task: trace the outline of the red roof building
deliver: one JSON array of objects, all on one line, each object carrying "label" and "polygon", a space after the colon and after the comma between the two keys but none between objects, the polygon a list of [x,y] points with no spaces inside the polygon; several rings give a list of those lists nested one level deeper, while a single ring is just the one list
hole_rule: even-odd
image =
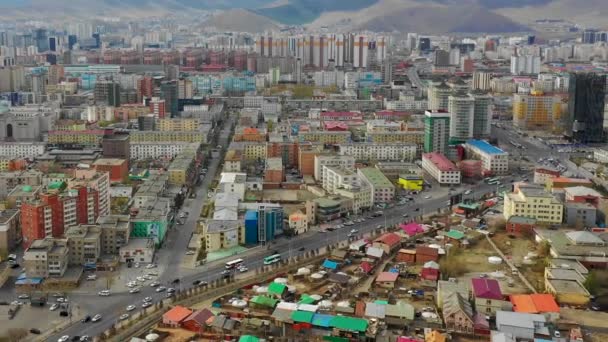
[{"label": "red roof building", "polygon": [[415,263],[416,257],[416,251],[411,249],[400,249],[396,257],[396,261],[399,262],[411,263]]},{"label": "red roof building", "polygon": [[433,261],[437,262],[439,258],[439,253],[438,249],[425,246],[419,246],[417,247],[416,248],[416,263],[423,264],[429,261]]},{"label": "red roof building", "polygon": [[168,311],[162,316],[162,320],[163,324],[172,326],[173,327],[179,327],[184,320],[190,316],[194,312],[186,308],[178,305]]},{"label": "red roof building", "polygon": [[426,280],[437,281],[439,278],[440,273],[439,268],[439,264],[433,261],[428,261],[430,262],[425,263],[422,269],[420,274],[421,278]]},{"label": "red roof building", "polygon": [[494,279],[484,278],[472,278],[472,284],[473,294],[475,298],[488,299],[502,300],[503,297],[498,281]]},{"label": "red roof building", "polygon": [[350,120],[361,120],[363,119],[363,115],[359,112],[337,112],[331,111],[329,112],[322,112],[320,116],[322,120],[323,120],[345,121]]},{"label": "red roof building", "polygon": [[513,311],[518,312],[535,314],[554,313],[560,313],[560,308],[552,294],[548,294],[520,294],[516,295],[511,295],[510,300],[513,306]]},{"label": "red roof building", "polygon": [[386,233],[375,239],[371,246],[381,248],[386,254],[390,254],[393,251],[400,247],[401,243],[401,236],[394,233]]},{"label": "red roof building", "polygon": [[348,131],[348,126],[346,123],[337,121],[327,121],[322,123],[325,131]]},{"label": "red roof building", "polygon": [[208,309],[203,309],[194,312],[184,320],[183,319],[182,326],[183,328],[194,332],[201,333],[205,330],[206,326],[206,322],[215,315]]}]

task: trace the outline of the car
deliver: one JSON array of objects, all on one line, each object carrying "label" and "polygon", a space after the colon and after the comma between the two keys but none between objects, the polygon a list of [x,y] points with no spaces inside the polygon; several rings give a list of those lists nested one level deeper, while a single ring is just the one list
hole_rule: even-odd
[{"label": "car", "polygon": [[153,299],[150,297],[145,297],[143,300],[143,302],[152,302]]},{"label": "car", "polygon": [[167,288],[167,292],[170,293],[174,293],[176,291],[175,288]]},{"label": "car", "polygon": [[61,297],[65,296],[63,294],[59,293],[53,293],[51,296],[55,298]]},{"label": "car", "polygon": [[166,287],[162,286],[161,286],[157,288],[156,287],[156,292],[158,293],[166,291]]},{"label": "car", "polygon": [[157,287],[161,284],[160,283],[155,281],[155,282],[150,283],[150,287]]},{"label": "car", "polygon": [[168,291],[165,295],[165,298],[170,298],[174,296],[176,294],[174,293],[169,293]]},{"label": "car", "polygon": [[139,287],[134,287],[130,289],[129,292],[131,294],[135,294],[140,292],[141,290],[141,288]]},{"label": "car", "polygon": [[21,266],[17,263],[13,264],[10,266],[11,269],[15,269],[20,267]]},{"label": "car", "polygon": [[153,305],[153,303],[149,302],[144,302],[141,306],[143,307],[141,308],[145,308],[144,309],[149,307]]},{"label": "car", "polygon": [[194,280],[192,284],[194,285],[192,286],[197,286],[201,284],[201,280]]},{"label": "car", "polygon": [[135,268],[139,268],[140,266],[140,265],[137,261],[134,265]]},{"label": "car", "polygon": [[128,319],[130,316],[129,314],[125,313],[126,314],[121,314],[123,315],[119,316],[119,320],[122,320],[120,321]]},{"label": "car", "polygon": [[93,316],[91,320],[93,322],[97,322],[101,320],[102,318],[103,317],[99,314],[97,314]]},{"label": "car", "polygon": [[78,336],[73,336],[71,339],[71,341],[80,341],[80,338],[82,337]]},{"label": "car", "polygon": [[61,337],[56,341],[61,342],[65,342],[69,340],[71,338],[67,335],[65,335]]},{"label": "car", "polygon": [[32,328],[28,331],[32,334],[36,334],[37,335],[41,334],[41,331],[40,330],[35,328]]},{"label": "car", "polygon": [[301,247],[297,250],[299,251],[303,251],[307,248],[304,247]]},{"label": "car", "polygon": [[140,282],[145,282],[146,280],[147,279],[143,276],[140,276],[136,277],[136,280]]},{"label": "car", "polygon": [[102,296],[110,296],[111,294],[109,290],[103,290],[97,293],[99,294],[97,295]]},{"label": "car", "polygon": [[20,294],[18,297],[18,299],[29,299],[29,295],[25,294]]},{"label": "car", "polygon": [[172,282],[172,284],[179,284],[180,283],[180,279],[179,278],[175,278]]},{"label": "car", "polygon": [[145,282],[147,280],[152,280],[153,278],[153,276],[149,274],[147,274],[143,276]]},{"label": "car", "polygon": [[420,211],[420,208],[417,208],[413,211]]},{"label": "car", "polygon": [[151,269],[157,267],[157,265],[153,263],[149,264],[144,267],[147,269]]},{"label": "car", "polygon": [[132,281],[128,283],[125,285],[129,288],[133,288],[137,286],[137,283]]},{"label": "car", "polygon": [[67,301],[66,300],[64,297],[60,297],[55,300],[59,303],[63,303]]},{"label": "car", "polygon": [[60,316],[63,317],[68,317],[69,315],[67,311],[60,311]]},{"label": "car", "polygon": [[87,322],[91,321],[91,316],[88,315],[86,316],[85,317],[81,319],[81,323],[89,323]]},{"label": "car", "polygon": [[92,275],[88,275],[86,279],[88,281],[93,281],[97,279],[97,276],[94,274],[90,274]]},{"label": "car", "polygon": [[195,253],[195,251],[189,250],[184,254],[189,255],[194,255]]},{"label": "car", "polygon": [[149,276],[150,277],[158,276],[158,273],[153,271],[154,272],[149,272],[144,276],[147,280]]},{"label": "car", "polygon": [[8,260],[11,261],[15,261],[17,259],[17,255],[15,254],[9,254],[8,256]]},{"label": "car", "polygon": [[350,232],[351,234],[355,234],[359,232],[358,231],[357,229],[351,229]]},{"label": "car", "polygon": [[132,311],[136,309],[137,308],[133,305],[130,305],[126,307],[126,311]]},{"label": "car", "polygon": [[49,309],[51,311],[56,311],[59,307],[60,306],[56,303],[55,303],[51,305]]},{"label": "car", "polygon": [[243,266],[244,267],[239,267],[238,270],[239,272],[244,273],[248,271],[248,268]]},{"label": "car", "polygon": [[424,199],[431,199],[431,196],[429,195],[425,196],[424,195]]},{"label": "car", "polygon": [[409,215],[406,213],[402,215],[402,217],[407,218]]},{"label": "car", "polygon": [[472,190],[466,190],[464,193],[464,195],[468,195],[472,193]]},{"label": "car", "polygon": [[79,341],[83,342],[90,341],[90,337],[87,335],[83,335],[82,338],[81,336]]}]

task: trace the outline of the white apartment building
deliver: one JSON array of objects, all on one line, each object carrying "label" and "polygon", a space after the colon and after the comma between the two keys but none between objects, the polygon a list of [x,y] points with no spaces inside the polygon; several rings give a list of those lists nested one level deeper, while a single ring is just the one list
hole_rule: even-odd
[{"label": "white apartment building", "polygon": [[314,162],[314,177],[318,182],[323,183],[323,166],[336,167],[346,170],[350,170],[354,171],[355,162],[355,158],[351,156],[320,155],[315,157]]},{"label": "white apartment building", "polygon": [[131,142],[130,147],[130,155],[132,159],[146,159],[151,158],[155,159],[162,158],[172,158],[181,153],[185,148],[192,147],[196,150],[198,148],[197,144],[182,142],[160,142],[154,143],[144,142],[146,143]]},{"label": "white apartment building", "polygon": [[244,99],[244,108],[261,108],[264,101],[264,97],[262,96],[245,96]]},{"label": "white apartment building", "polygon": [[246,189],[247,189],[246,181],[247,173],[222,172],[220,180],[218,187],[218,192],[229,193],[233,193],[237,195],[240,201],[243,201]]},{"label": "white apartment building", "polygon": [[482,140],[470,140],[464,145],[467,153],[467,158],[472,159],[479,159],[482,163],[482,173],[489,175],[503,175],[508,173],[508,164],[509,154],[506,152]]},{"label": "white apartment building", "polygon": [[521,56],[511,56],[511,64],[510,66],[511,74],[515,75],[528,74],[536,74],[540,73],[541,61],[539,56],[529,55],[525,55]]},{"label": "white apartment building", "polygon": [[351,143],[349,144],[342,144],[338,145],[339,149],[339,154],[342,156],[350,156],[357,160],[397,161],[412,161],[416,156],[416,144],[384,143],[377,144],[363,143]]},{"label": "white apartment building", "polygon": [[430,153],[426,153],[422,155],[422,168],[441,184],[460,184],[461,180],[461,172],[454,164],[443,155],[435,152]]},{"label": "white apartment building", "polygon": [[323,187],[328,193],[343,196],[349,198],[353,201],[353,212],[358,213],[363,209],[372,207],[374,203],[374,193],[372,188],[367,183],[362,181],[358,174],[351,170],[347,170],[336,167],[323,166]]},{"label": "white apartment building", "polygon": [[36,142],[3,142],[0,146],[0,156],[4,156],[13,158],[17,158],[34,157],[44,154],[46,147],[46,143]]}]

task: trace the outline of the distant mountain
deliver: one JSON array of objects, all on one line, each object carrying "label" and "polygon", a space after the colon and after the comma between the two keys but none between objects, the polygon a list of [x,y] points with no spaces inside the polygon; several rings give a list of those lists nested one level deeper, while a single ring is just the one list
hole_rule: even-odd
[{"label": "distant mountain", "polygon": [[203,27],[212,27],[221,31],[253,32],[263,32],[269,30],[275,30],[280,27],[275,22],[268,18],[257,14],[251,11],[243,9],[231,9],[211,17],[202,24]]},{"label": "distant mountain", "polygon": [[[583,25],[608,28],[608,0],[93,0],[0,0],[0,18],[16,18],[35,17],[45,19],[53,16],[63,18],[101,15],[106,16],[141,17],[188,11],[194,13],[198,11],[244,9],[250,13],[229,11],[224,17],[216,17],[212,23],[229,31],[231,27],[246,28],[251,22],[251,27],[264,30],[277,24],[337,27],[341,29],[368,29],[380,31],[457,32],[510,32],[524,30],[528,24],[539,18],[566,19]],[[262,17],[269,19],[266,23]]]},{"label": "distant mountain", "polygon": [[374,4],[379,0],[290,0],[285,4],[274,7],[260,9],[255,11],[261,15],[267,16],[282,23],[287,24],[296,25],[309,23],[316,19],[324,12],[341,11],[354,11],[361,10]]}]

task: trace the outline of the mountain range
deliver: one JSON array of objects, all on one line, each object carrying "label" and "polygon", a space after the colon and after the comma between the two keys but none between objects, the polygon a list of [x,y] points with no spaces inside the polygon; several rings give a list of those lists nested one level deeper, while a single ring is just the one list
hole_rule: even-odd
[{"label": "mountain range", "polygon": [[153,15],[164,15],[181,10],[192,13],[213,11],[214,15],[203,25],[217,27],[223,30],[239,30],[256,32],[275,29],[281,25],[302,25],[336,27],[347,29],[367,29],[377,31],[389,31],[441,33],[448,32],[512,32],[528,30],[527,25],[536,19],[565,19],[587,26],[608,26],[608,1],[604,0],[95,0],[0,0],[0,18],[53,17],[115,16],[132,17],[141,17]]}]

